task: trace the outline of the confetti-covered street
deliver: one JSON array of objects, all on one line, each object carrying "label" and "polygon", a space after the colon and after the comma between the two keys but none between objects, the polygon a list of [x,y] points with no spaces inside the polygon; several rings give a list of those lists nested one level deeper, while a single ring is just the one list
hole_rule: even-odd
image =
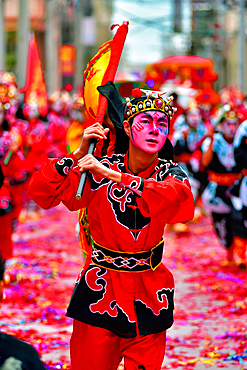
[{"label": "confetti-covered street", "polygon": [[[214,369],[223,368],[240,370],[247,369],[247,290],[246,279],[247,273],[234,267],[222,267],[221,263],[225,257],[225,253],[214,234],[209,219],[204,218],[198,223],[189,223],[189,234],[178,234],[167,229],[164,259],[164,263],[174,274],[176,283],[175,298],[175,323],[168,333],[166,358],[161,369],[191,369],[200,370],[209,368]],[[76,235],[75,227],[78,214],[67,211],[62,205],[54,209],[43,212],[39,220],[29,220],[18,225],[13,259],[8,261],[6,273],[7,282],[4,291],[5,297],[0,307],[0,319],[1,331],[11,334],[32,344],[37,350],[48,369],[70,369],[69,350],[69,342],[72,329],[72,320],[64,315],[73,290],[75,280],[83,264],[82,253]],[[118,368],[123,370],[123,364]]]}]

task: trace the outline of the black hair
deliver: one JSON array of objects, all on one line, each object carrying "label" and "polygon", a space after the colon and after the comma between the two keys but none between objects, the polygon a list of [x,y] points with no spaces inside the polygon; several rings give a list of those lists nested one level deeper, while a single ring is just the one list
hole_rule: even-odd
[{"label": "black hair", "polygon": [[133,122],[135,117],[131,117],[131,118],[127,120],[130,126],[131,128],[133,124]]},{"label": "black hair", "polygon": [[5,119],[7,118],[5,118],[1,126],[3,127],[1,128],[5,131],[10,131],[10,126],[7,120]]},{"label": "black hair", "polygon": [[173,96],[173,101],[176,101],[178,98],[178,94],[175,92],[174,92],[170,94],[172,95],[170,96]]},{"label": "black hair", "polygon": [[15,115],[17,116],[15,117],[21,120],[26,120],[26,118],[23,113],[24,102],[23,104],[22,101],[19,105]]}]

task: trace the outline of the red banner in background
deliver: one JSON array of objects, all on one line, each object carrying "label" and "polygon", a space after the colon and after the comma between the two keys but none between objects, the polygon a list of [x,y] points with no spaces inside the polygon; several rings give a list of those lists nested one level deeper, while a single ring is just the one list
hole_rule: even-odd
[{"label": "red banner in background", "polygon": [[75,72],[76,51],[76,48],[72,45],[66,44],[65,46],[65,44],[61,46],[59,50],[60,70],[62,76],[73,76]]},{"label": "red banner in background", "polygon": [[27,66],[26,81],[25,86],[18,91],[25,94],[24,100],[28,105],[37,103],[38,105],[39,112],[41,116],[46,116],[48,112],[48,103],[47,94],[40,58],[37,43],[33,33],[30,37],[29,42],[28,57]]}]

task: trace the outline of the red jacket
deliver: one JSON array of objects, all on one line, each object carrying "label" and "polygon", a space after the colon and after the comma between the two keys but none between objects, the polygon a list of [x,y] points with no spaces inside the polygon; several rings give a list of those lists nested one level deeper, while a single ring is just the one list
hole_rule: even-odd
[{"label": "red jacket", "polygon": [[[27,178],[28,171],[28,167],[27,162],[25,159],[21,150],[17,150],[16,152],[10,153],[10,158],[6,164],[5,165],[5,161],[2,162],[2,168],[4,176],[9,180],[10,184],[17,184],[25,182]],[[8,151],[5,156],[6,160],[9,154]]]},{"label": "red jacket", "polygon": [[[194,202],[186,173],[175,163],[157,158],[147,170],[134,176],[128,168],[127,161],[128,154],[101,158],[99,162],[112,169],[122,173],[122,181],[119,185],[110,180],[89,174],[81,201],[77,201],[75,197],[80,177],[76,159],[72,153],[62,160],[48,159],[38,172],[34,173],[29,185],[29,193],[33,200],[45,209],[52,208],[62,202],[69,210],[75,211],[88,206],[88,215],[92,238],[99,244],[113,251],[134,252],[147,251],[159,243],[163,235],[166,223],[185,222],[193,218],[194,208]],[[134,337],[138,333],[145,335],[165,330],[171,326],[173,321],[173,302],[174,282],[173,277],[169,270],[162,263],[155,271],[151,270],[140,272],[124,272],[114,271],[97,266],[88,258],[86,266],[79,276],[68,310],[67,315],[77,320],[96,326],[105,328],[122,337]]]}]

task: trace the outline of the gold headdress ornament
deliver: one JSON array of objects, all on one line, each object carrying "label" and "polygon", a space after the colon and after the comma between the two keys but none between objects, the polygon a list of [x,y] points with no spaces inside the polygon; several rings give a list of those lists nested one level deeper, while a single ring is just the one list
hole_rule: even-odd
[{"label": "gold headdress ornament", "polygon": [[[134,99],[126,98],[126,103],[127,101],[126,108],[124,114],[125,119],[129,120],[129,119],[134,117],[138,114],[142,112],[149,111],[153,110],[162,112],[166,114],[168,118],[172,118],[177,108],[171,106],[170,104],[174,97],[170,96],[162,99],[162,95],[166,94],[166,92],[154,91],[150,90],[138,89],[132,89],[132,95]],[[134,101],[137,99],[141,99],[136,102]],[[142,96],[143,92],[146,96]]]},{"label": "gold headdress ornament", "polygon": [[230,104],[226,104],[219,109],[214,120],[214,125],[216,125],[223,122],[225,120],[233,121],[234,123],[234,120],[237,124],[239,120],[239,117],[236,111],[232,108]]},{"label": "gold headdress ornament", "polygon": [[230,109],[230,110],[225,112],[225,119],[230,121],[234,121],[238,122],[239,118],[237,113],[234,110]]}]

